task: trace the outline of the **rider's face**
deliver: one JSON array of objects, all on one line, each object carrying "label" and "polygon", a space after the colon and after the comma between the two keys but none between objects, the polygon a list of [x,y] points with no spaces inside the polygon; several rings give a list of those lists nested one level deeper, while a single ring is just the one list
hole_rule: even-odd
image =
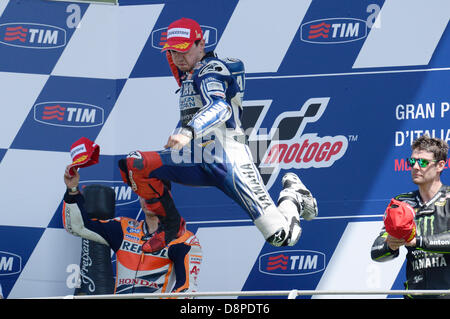
[{"label": "rider's face", "polygon": [[444,161],[440,161],[438,162],[434,161],[434,153],[422,150],[414,150],[411,155],[412,158],[420,158],[428,160],[429,164],[425,167],[420,167],[417,161],[411,169],[412,180],[415,184],[420,185],[427,184],[439,179],[440,173],[442,170]]},{"label": "rider's face", "polygon": [[190,49],[186,52],[181,52],[170,50],[171,57],[174,63],[181,71],[186,72],[191,71],[194,67],[202,58],[204,54],[204,48],[205,42],[203,38],[196,46],[195,42]]}]

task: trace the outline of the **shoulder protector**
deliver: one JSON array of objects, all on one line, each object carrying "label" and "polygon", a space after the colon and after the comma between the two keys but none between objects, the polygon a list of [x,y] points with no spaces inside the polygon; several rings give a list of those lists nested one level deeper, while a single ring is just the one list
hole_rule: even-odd
[{"label": "shoulder protector", "polygon": [[198,74],[199,77],[202,77],[208,74],[215,74],[224,76],[228,76],[231,74],[227,67],[224,63],[219,60],[215,59],[211,59],[213,60],[208,61],[200,70]]}]

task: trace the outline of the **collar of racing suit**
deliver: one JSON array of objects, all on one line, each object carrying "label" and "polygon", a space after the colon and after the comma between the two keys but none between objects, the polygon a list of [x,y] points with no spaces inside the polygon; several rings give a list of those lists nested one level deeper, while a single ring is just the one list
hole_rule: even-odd
[{"label": "collar of racing suit", "polygon": [[420,195],[420,194],[419,190],[416,191],[416,195],[415,197],[420,209],[418,211],[416,214],[420,215],[423,214],[428,214],[434,212],[433,204],[440,198],[443,196],[445,196],[448,191],[449,193],[450,187],[448,186],[443,184],[436,194],[431,198],[428,202],[424,203]]},{"label": "collar of racing suit", "polygon": [[201,60],[202,61],[207,58],[212,58],[217,57],[217,56],[214,51],[208,51],[208,53],[207,51]]},{"label": "collar of racing suit", "polygon": [[160,222],[157,229],[158,230],[156,230],[150,234],[148,226],[144,218],[143,222],[143,226],[142,229],[144,234],[141,240],[148,240],[154,234],[161,230],[162,226]]},{"label": "collar of racing suit", "polygon": [[[213,58],[217,57],[217,56],[214,51],[209,51],[205,53],[205,54],[199,62],[201,62],[206,59],[209,58]],[[181,82],[179,82],[180,86],[182,84],[180,83],[187,77],[190,72],[193,72],[193,70],[192,70],[188,72],[183,72],[177,68],[178,72],[181,74],[180,79]],[[180,90],[180,88],[179,88],[175,91],[176,95]],[[175,76],[174,74],[175,78],[178,78]],[[178,79],[177,80],[178,82]]]}]

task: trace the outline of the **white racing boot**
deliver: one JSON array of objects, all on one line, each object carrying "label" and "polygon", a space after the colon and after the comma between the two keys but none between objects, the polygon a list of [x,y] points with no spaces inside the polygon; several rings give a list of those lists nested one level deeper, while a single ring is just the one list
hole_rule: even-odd
[{"label": "white racing boot", "polygon": [[283,189],[280,193],[278,204],[279,205],[285,200],[289,200],[294,203],[297,207],[300,216],[306,220],[309,221],[315,218],[318,214],[318,209],[316,200],[297,175],[293,173],[287,173],[283,176],[282,181]]},{"label": "white racing boot", "polygon": [[277,247],[286,246],[291,240],[290,234],[287,234],[283,228],[281,228],[268,238],[265,240],[273,246]]},{"label": "white racing boot", "polygon": [[282,181],[283,190],[280,193],[277,205],[279,210],[287,221],[288,225],[280,228],[269,237],[266,240],[272,245],[277,247],[284,246],[294,246],[298,241],[302,233],[302,229],[300,225],[300,216],[306,220],[313,220],[318,214],[317,203],[311,193],[301,181],[297,175],[293,173],[288,173],[283,176]]}]

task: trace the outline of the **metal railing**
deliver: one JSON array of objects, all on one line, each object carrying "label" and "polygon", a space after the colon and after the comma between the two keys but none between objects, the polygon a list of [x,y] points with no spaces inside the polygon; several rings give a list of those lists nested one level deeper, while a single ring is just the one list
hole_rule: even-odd
[{"label": "metal railing", "polygon": [[369,295],[396,295],[400,296],[407,295],[423,296],[430,295],[450,295],[450,290],[356,290],[352,291],[346,290],[329,290],[325,291],[315,290],[301,290],[294,289],[290,290],[266,291],[245,291],[223,292],[201,292],[179,293],[146,293],[124,294],[85,295],[71,295],[55,297],[47,297],[44,299],[156,299],[161,298],[165,299],[176,298],[197,298],[202,297],[206,298],[211,297],[237,297],[241,296],[248,297],[254,297],[287,296],[287,299],[295,299],[300,296],[313,296],[322,295],[331,296],[330,299],[338,298],[340,296],[360,296],[358,297]]}]

